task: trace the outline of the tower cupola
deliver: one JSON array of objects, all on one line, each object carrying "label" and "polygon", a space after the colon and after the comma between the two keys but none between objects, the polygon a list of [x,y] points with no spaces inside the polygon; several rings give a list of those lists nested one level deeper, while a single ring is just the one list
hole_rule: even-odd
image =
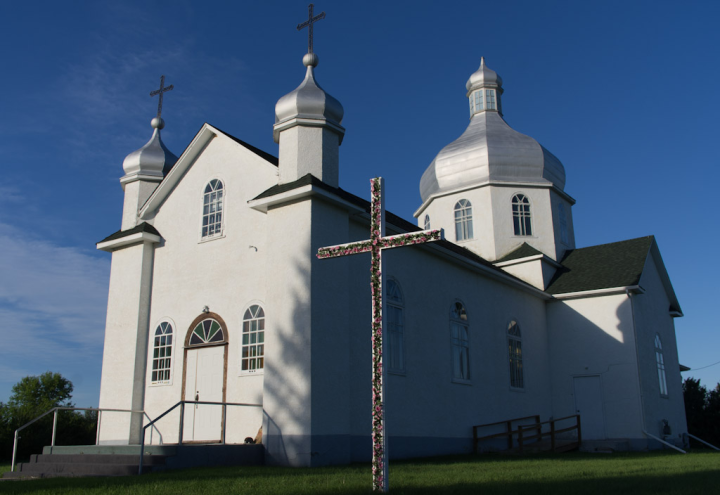
[{"label": "tower cupola", "polygon": [[143,179],[158,182],[162,180],[176,162],[178,158],[171,152],[170,152],[161,139],[160,131],[164,128],[165,124],[164,120],[160,117],[156,117],[152,119],[151,124],[154,130],[151,138],[144,146],[128,155],[123,162],[123,168],[125,172],[125,176],[120,179],[123,188],[127,183]]},{"label": "tower cupola", "polygon": [[502,79],[496,72],[485,65],[484,57],[481,57],[481,64],[478,70],[472,74],[466,84],[467,92],[467,97],[469,98],[470,114],[471,117],[479,112],[492,111],[497,112],[502,115],[501,99],[500,98],[503,92],[502,85]]}]

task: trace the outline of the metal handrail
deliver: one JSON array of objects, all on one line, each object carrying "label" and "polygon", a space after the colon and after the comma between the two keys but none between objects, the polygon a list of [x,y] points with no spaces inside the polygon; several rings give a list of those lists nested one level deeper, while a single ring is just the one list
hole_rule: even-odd
[{"label": "metal handrail", "polygon": [[[98,415],[96,439],[96,445],[99,445],[99,436],[102,411],[111,412],[118,412],[141,413],[150,421],[150,417],[142,410],[129,410],[119,409],[97,408],[58,407],[55,407],[46,412],[15,430],[11,469],[13,473],[15,464],[17,447],[19,436],[19,432],[34,423],[51,413],[54,413],[52,434],[51,441],[51,447],[55,446],[56,431],[57,423],[57,412],[61,410],[83,410],[98,411]],[[160,442],[162,445],[162,435],[156,426],[155,429],[160,437]]]},{"label": "metal handrail", "polygon": [[687,452],[668,442],[656,436],[649,433],[644,430],[641,431],[647,436],[667,446],[684,454],[688,453]]},{"label": "metal handrail", "polygon": [[709,443],[688,432],[687,435],[692,438],[710,447],[715,450],[720,450],[720,449]]},{"label": "metal handrail", "polygon": [[262,404],[241,403],[219,402],[191,401],[182,400],[177,403],[168,409],[159,416],[144,426],[141,435],[140,450],[138,474],[142,474],[143,470],[143,463],[145,439],[145,430],[151,426],[171,412],[180,405],[179,436],[177,445],[182,445],[183,441],[184,413],[185,404],[206,405],[219,405],[223,406],[222,415],[223,417],[222,422],[223,426],[221,436],[221,444],[225,444],[225,437],[226,413],[227,406],[237,406],[262,407]]}]

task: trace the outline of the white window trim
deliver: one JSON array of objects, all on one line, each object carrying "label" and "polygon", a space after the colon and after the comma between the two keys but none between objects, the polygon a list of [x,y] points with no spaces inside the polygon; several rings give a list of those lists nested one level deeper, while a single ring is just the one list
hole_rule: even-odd
[{"label": "white window trim", "polygon": [[[512,221],[511,223],[513,231],[513,237],[518,238],[536,238],[533,214],[533,203],[530,197],[525,192],[519,191],[512,194],[511,201],[511,217]],[[514,226],[515,220],[515,213],[513,210],[514,200],[518,195],[522,195],[523,197],[527,199],[529,208],[530,230],[530,234],[516,234]]]},{"label": "white window trim", "polygon": [[[655,362],[658,379],[660,398],[669,398],[667,383],[667,373],[666,371],[667,367],[664,358],[664,351],[662,345],[662,340],[659,334],[656,332],[654,342],[654,348],[656,360]],[[662,379],[661,381],[660,374],[662,370]],[[660,359],[657,359],[659,355]]]},{"label": "white window trim", "polygon": [[[174,375],[175,364],[177,357],[176,350],[176,346],[178,331],[175,322],[169,318],[161,318],[152,328],[149,343],[147,375],[148,383],[148,387],[159,387],[172,386]],[[154,356],[154,345],[155,333],[157,329],[162,323],[168,323],[172,328],[173,341],[170,347],[171,348],[170,377],[168,381],[156,382],[152,382],[152,367]]]},{"label": "white window trim", "polygon": [[[455,236],[455,243],[462,243],[474,240],[474,235],[473,208],[472,202],[466,198],[461,198],[455,202],[453,209],[453,217]],[[458,211],[458,206],[461,201],[465,201],[468,206],[463,206],[459,209],[462,210],[469,209],[469,215],[462,220],[461,221],[462,225],[466,223],[466,228],[463,230],[469,231],[469,236],[463,239],[458,239],[458,220],[455,213]]]},{"label": "white window trim", "polygon": [[[202,187],[200,195],[200,213],[198,233],[199,239],[198,244],[209,242],[225,238],[226,236],[226,216],[228,204],[227,181],[222,177],[218,175],[215,175],[205,181]],[[203,237],[202,233],[204,213],[203,215],[205,189],[212,180],[217,180],[223,183],[223,208],[221,226],[221,230],[219,234],[215,234],[212,236],[207,236]]]},{"label": "white window trim", "polygon": [[[509,364],[510,354],[510,341],[513,340],[520,342],[522,350],[522,344],[523,340],[522,335],[522,328],[516,319],[512,319],[506,326],[506,331],[505,329],[508,355],[507,357],[508,361],[509,382],[511,391],[526,391],[525,382],[525,361],[524,356],[520,358],[521,365],[520,375],[523,385],[519,387],[512,385],[512,370]],[[513,322],[520,328],[520,337],[510,335],[510,328]]]},{"label": "white window trim", "polygon": [[[402,288],[397,280],[393,277],[389,277],[386,282],[392,280],[397,286],[398,290],[400,293],[401,300],[400,304],[391,302],[389,298],[386,298],[386,304],[388,307],[392,306],[401,310],[401,325],[402,329],[401,338],[401,349],[403,368],[393,368],[388,365],[387,372],[394,375],[405,376],[407,375],[407,366],[405,338],[405,331],[406,327],[405,322],[405,299]],[[389,336],[390,330],[389,322],[386,321],[387,328],[388,348],[390,343]]]},{"label": "white window trim", "polygon": [[[267,359],[267,353],[266,355],[267,345],[266,333],[267,331],[267,316],[264,303],[256,301],[254,301],[244,306],[242,313],[241,319],[240,334],[238,340],[239,344],[238,367],[238,376],[244,377],[253,376],[260,376],[264,375],[265,364]],[[263,369],[247,370],[242,370],[242,351],[245,346],[243,343],[243,329],[245,321],[244,314],[253,306],[258,306],[263,311],[264,317],[263,317],[265,326],[263,330],[264,335],[263,346]],[[249,346],[253,344],[248,344]]]},{"label": "white window trim", "polygon": [[[469,318],[468,316],[465,321],[456,319],[452,315],[456,303],[460,303],[463,307],[467,316],[467,305],[459,299],[453,301],[450,310],[448,324],[450,348],[450,375],[452,383],[467,385],[472,385],[473,372],[470,361],[471,361],[471,348],[469,324]],[[454,359],[453,348],[452,326],[453,322],[458,322],[467,328],[467,367],[469,378],[465,379],[455,377],[454,372],[454,367],[455,363]]]}]

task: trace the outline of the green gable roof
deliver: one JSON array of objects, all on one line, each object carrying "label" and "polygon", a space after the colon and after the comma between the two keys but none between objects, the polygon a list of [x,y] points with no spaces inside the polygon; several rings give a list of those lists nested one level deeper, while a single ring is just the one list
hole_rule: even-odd
[{"label": "green gable roof", "polygon": [[567,252],[561,262],[562,266],[558,271],[545,291],[552,295],[610,288],[638,285],[645,263],[654,240],[653,236],[645,237],[573,250]]},{"label": "green gable roof", "polygon": [[520,259],[532,256],[544,254],[542,252],[534,248],[527,243],[523,243],[520,247],[509,253],[503,257],[495,261],[495,263],[500,263],[513,260]]}]

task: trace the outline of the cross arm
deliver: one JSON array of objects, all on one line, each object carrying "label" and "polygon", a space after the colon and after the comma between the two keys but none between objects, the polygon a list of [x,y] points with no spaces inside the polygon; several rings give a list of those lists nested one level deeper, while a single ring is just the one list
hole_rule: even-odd
[{"label": "cross arm", "polygon": [[171,85],[170,86],[160,89],[152,91],[150,94],[150,96],[154,96],[162,93],[168,91],[172,90],[174,87],[175,86]]},{"label": "cross arm", "polygon": [[316,255],[318,259],[322,259],[363,253],[372,251],[372,240],[366,240],[364,241],[360,241],[333,246],[325,247],[319,249],[317,255]]},{"label": "cross arm", "polygon": [[322,12],[322,13],[302,23],[297,25],[297,30],[300,30],[307,26],[308,26],[315,22],[325,18],[325,12]]},{"label": "cross arm", "polygon": [[443,229],[439,229],[435,230],[424,230],[424,231],[408,233],[385,237],[381,239],[381,249],[388,249],[392,248],[437,241],[444,239],[444,233]]}]

